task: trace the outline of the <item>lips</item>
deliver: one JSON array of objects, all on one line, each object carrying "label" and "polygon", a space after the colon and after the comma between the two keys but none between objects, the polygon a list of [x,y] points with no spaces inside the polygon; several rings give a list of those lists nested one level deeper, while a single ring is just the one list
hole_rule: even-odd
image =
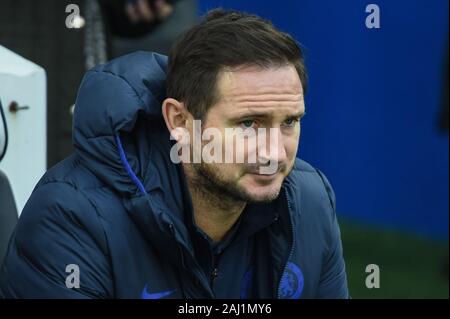
[{"label": "lips", "polygon": [[264,168],[267,168],[267,166],[253,167],[255,166],[246,167],[250,170],[247,171],[247,174],[249,174],[261,176],[274,176],[278,174],[278,173],[285,172],[286,170],[286,164],[282,163],[279,163],[276,172],[272,174],[263,174],[262,175],[261,170],[264,171],[263,167]]},{"label": "lips", "polygon": [[279,173],[278,171],[272,174],[262,174],[258,172],[254,172],[248,173],[252,175],[263,176],[274,176],[278,174]]},{"label": "lips", "polygon": [[260,169],[256,169],[258,170],[253,170],[246,173],[254,175],[269,176],[276,175],[281,172],[281,170],[277,170],[275,173],[271,174],[262,174],[260,173]]},{"label": "lips", "polygon": [[278,173],[277,171],[276,173],[268,175],[266,174],[252,173],[248,174],[252,176],[252,178],[253,178],[260,182],[270,182],[274,180],[277,177]]}]

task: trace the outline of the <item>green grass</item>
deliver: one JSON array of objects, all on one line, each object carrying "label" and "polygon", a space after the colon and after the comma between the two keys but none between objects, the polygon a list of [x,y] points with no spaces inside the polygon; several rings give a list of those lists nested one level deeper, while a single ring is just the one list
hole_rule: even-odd
[{"label": "green grass", "polygon": [[[341,231],[347,270],[349,289],[353,299],[363,298],[449,298],[448,273],[448,242],[436,242],[424,239],[408,234],[378,230],[374,228],[364,227],[344,221],[340,221]],[[380,271],[380,288],[366,289],[365,281],[368,274],[364,271],[368,264],[378,264]]]}]

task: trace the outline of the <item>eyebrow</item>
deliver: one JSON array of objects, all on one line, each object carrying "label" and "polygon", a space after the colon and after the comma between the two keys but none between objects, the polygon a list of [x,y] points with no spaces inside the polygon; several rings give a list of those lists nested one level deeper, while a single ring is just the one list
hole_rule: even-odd
[{"label": "eyebrow", "polygon": [[[254,111],[250,112],[242,114],[235,116],[232,117],[232,120],[235,120],[245,118],[259,118],[268,117],[268,116],[270,113],[263,112]],[[288,115],[285,117],[286,119],[291,118],[302,118],[305,116],[306,112],[301,112],[301,111],[291,115]]]},{"label": "eyebrow", "polygon": [[302,112],[299,112],[293,115],[289,115],[285,118],[300,118],[300,119],[304,117],[306,115],[306,111]]}]

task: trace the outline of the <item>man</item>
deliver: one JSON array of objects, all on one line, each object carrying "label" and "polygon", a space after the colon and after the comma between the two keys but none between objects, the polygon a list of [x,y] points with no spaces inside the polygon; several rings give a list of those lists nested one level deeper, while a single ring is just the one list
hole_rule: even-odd
[{"label": "man", "polygon": [[[167,66],[165,56],[148,53],[131,54],[95,68],[87,73],[81,85],[75,106],[73,139],[76,150],[74,154],[48,171],[36,187],[21,215],[0,274],[0,293],[6,297],[117,298],[348,298],[348,293],[344,262],[332,188],[324,175],[296,156],[300,133],[300,119],[305,112],[303,96],[306,85],[306,75],[300,48],[290,36],[277,30],[267,21],[253,15],[219,10],[211,12],[173,47]],[[236,157],[244,155],[244,161],[210,161],[207,155],[217,155],[230,144]],[[196,147],[195,134],[215,128],[216,137],[201,141],[200,148]],[[240,129],[241,133],[258,132],[227,142],[227,129]],[[251,145],[258,136],[257,147]],[[249,161],[253,155],[258,161]]]}]

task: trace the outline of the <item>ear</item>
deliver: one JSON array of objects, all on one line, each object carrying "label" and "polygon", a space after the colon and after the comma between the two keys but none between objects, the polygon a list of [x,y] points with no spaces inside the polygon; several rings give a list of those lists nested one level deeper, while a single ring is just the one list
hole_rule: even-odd
[{"label": "ear", "polygon": [[[162,113],[167,127],[169,131],[175,139],[179,142],[180,136],[179,131],[185,131],[189,129],[189,121],[190,117],[192,117],[188,110],[185,107],[184,103],[180,102],[172,98],[168,98],[163,101],[162,108]],[[178,132],[177,135],[173,133]]]}]

